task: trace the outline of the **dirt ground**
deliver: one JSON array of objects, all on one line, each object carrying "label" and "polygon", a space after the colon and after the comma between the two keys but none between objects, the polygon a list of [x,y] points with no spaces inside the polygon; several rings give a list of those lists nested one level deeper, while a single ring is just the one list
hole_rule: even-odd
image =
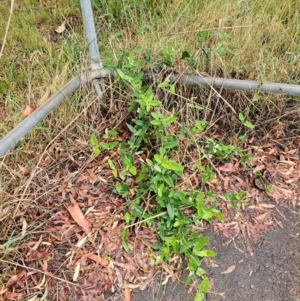
[{"label": "dirt ground", "polygon": [[[206,301],[219,301],[223,300],[238,301],[242,300],[247,301],[257,300],[266,301],[300,301],[300,204],[298,204],[298,208],[294,210],[283,207],[279,208],[287,220],[282,217],[281,222],[283,228],[279,227],[273,229],[258,239],[257,243],[251,246],[253,255],[248,254],[244,245],[240,239],[232,241],[220,234],[215,234],[211,229],[207,234],[210,238],[210,248],[214,250],[218,253],[217,257],[213,260],[209,267],[205,267],[211,284],[211,289],[206,297]],[[170,281],[165,285],[161,285],[162,279],[156,277],[149,289],[142,292],[134,292],[132,296],[132,301],[144,300],[155,301],[177,301],[181,300],[190,301],[194,300],[195,291],[189,294],[187,290],[182,284]],[[235,269],[226,274],[222,273],[228,271]]]},{"label": "dirt ground", "polygon": [[[156,273],[155,256],[149,247],[157,242],[156,225],[150,227],[133,222],[127,233],[123,231],[126,225],[125,217],[128,211],[132,213],[131,198],[127,200],[114,192],[116,181],[112,169],[106,164],[109,157],[116,166],[122,161],[116,150],[106,150],[94,158],[88,149],[83,149],[82,143],[74,138],[66,152],[62,151],[61,142],[54,143],[41,156],[39,162],[30,173],[23,166],[19,167],[20,185],[10,194],[5,192],[0,209],[0,251],[4,254],[0,261],[0,270],[4,272],[3,285],[0,289],[0,300],[26,300],[35,296],[47,294],[47,300],[76,301],[99,300],[114,301],[135,301],[140,300],[165,301],[194,300],[199,279],[195,280],[193,289],[188,289],[178,282],[172,282],[172,277],[183,274],[181,261],[177,254],[166,264],[162,264],[158,267],[165,270],[163,274]],[[222,219],[203,221],[195,228],[201,235],[211,237],[208,247],[218,254],[216,258],[202,260],[211,287],[205,301],[234,300],[261,300],[265,301],[280,300],[300,301],[300,255],[299,251],[300,215],[300,171],[298,134],[285,147],[275,141],[284,132],[281,126],[263,139],[253,136],[245,153],[251,160],[246,168],[239,157],[227,162],[216,161],[214,168],[219,175],[206,186],[202,183],[201,173],[192,173],[188,163],[183,180],[185,191],[195,190],[213,192],[214,198],[206,200],[208,206],[216,207],[222,214]],[[130,135],[129,130],[122,124],[118,129],[119,135],[125,142]],[[199,154],[197,149],[188,152],[187,162],[197,162]],[[102,134],[110,119],[103,121],[98,130]],[[131,184],[133,195],[138,186],[134,179]],[[149,206],[146,199],[141,205],[143,210]],[[192,213],[189,209],[183,212],[188,219]],[[155,199],[149,204],[155,208]],[[14,217],[7,213],[14,212]],[[127,251],[123,245],[125,240]]]}]

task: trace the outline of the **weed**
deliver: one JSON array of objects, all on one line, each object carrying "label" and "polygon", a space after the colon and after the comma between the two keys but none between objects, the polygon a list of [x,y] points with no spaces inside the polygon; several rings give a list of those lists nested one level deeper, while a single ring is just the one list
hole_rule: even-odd
[{"label": "weed", "polygon": [[204,278],[200,284],[197,291],[196,295],[194,299],[194,301],[200,301],[204,300],[204,293],[207,293],[209,290],[209,280],[208,278]]},{"label": "weed", "polygon": [[239,113],[239,119],[243,125],[250,129],[254,129],[254,127],[252,123],[246,120],[243,114],[241,113]]},{"label": "weed", "polygon": [[[119,69],[120,85],[131,88],[134,100],[128,104],[134,118],[127,124],[132,136],[123,144],[118,143],[116,130],[107,131],[101,140],[98,136],[92,135],[89,123],[76,125],[76,134],[65,128],[69,121],[80,115],[90,101],[80,92],[63,104],[43,122],[39,129],[33,130],[6,159],[10,164],[11,173],[1,169],[1,177],[5,185],[4,190],[15,192],[15,188],[22,186],[16,176],[20,171],[17,166],[36,163],[46,144],[63,128],[66,136],[73,134],[74,140],[79,138],[90,142],[95,156],[103,150],[117,149],[121,155],[121,167],[109,159],[108,164],[118,182],[115,191],[129,200],[129,205],[123,218],[129,226],[135,218],[149,226],[155,226],[158,231],[160,244],[152,247],[159,251],[158,261],[165,260],[174,253],[186,255],[191,275],[196,274],[203,278],[196,296],[200,301],[208,286],[204,271],[199,267],[203,256],[213,254],[203,250],[206,240],[190,230],[192,224],[201,225],[203,220],[210,221],[214,216],[221,218],[220,212],[213,206],[213,196],[211,192],[185,191],[181,186],[187,166],[180,150],[180,142],[189,134],[187,147],[198,144],[208,123],[198,118],[192,125],[182,125],[178,136],[168,129],[178,123],[178,114],[165,112],[152,90],[141,82],[141,68],[160,67],[164,64],[180,71],[185,61],[190,67],[215,75],[290,83],[297,83],[299,79],[299,36],[300,26],[297,1],[258,0],[250,1],[208,1],[204,7],[200,1],[162,1],[132,0],[119,2],[111,0],[94,2],[94,14],[96,18],[96,26],[101,32],[101,55],[107,59],[105,66],[109,69]],[[2,69],[0,81],[1,134],[5,134],[21,120],[22,108],[29,103],[38,105],[52,94],[72,76],[80,72],[85,61],[85,43],[78,1],[21,1],[16,4],[3,57],[1,59]],[[232,145],[211,139],[204,141],[204,152],[208,157],[226,162],[238,154],[244,167],[251,158]],[[275,108],[278,104],[278,113],[285,104],[282,99],[265,97],[256,92],[250,100],[250,106],[256,106],[251,111],[258,120],[269,105]],[[212,167],[199,163],[194,165],[203,185],[216,178]],[[0,39],[1,43],[8,14],[9,1],[4,0],[0,7]],[[231,204],[240,206],[245,200],[241,195],[229,196]],[[68,28],[63,34],[56,34],[53,30],[65,20]],[[171,93],[175,93],[175,85],[165,82],[159,86]],[[246,128],[253,129],[250,123],[241,112],[239,119]],[[186,106],[201,111],[204,107],[191,101]],[[125,250],[129,232],[125,229],[122,237]],[[144,60],[134,60],[132,49],[139,49],[134,53]],[[131,191],[130,181],[137,185],[137,191]],[[239,136],[240,141],[246,141],[247,137]],[[270,194],[271,188],[266,186],[265,191]],[[5,112],[1,111],[5,104]]]},{"label": "weed", "polygon": [[240,192],[234,193],[229,193],[225,194],[225,197],[232,207],[237,207],[235,208],[241,209],[242,205],[242,203],[247,204],[248,202],[248,200],[247,200],[243,202],[243,199],[245,195],[245,192],[241,191]]},{"label": "weed", "polygon": [[243,150],[240,148],[236,146],[232,145],[224,145],[222,142],[214,140],[210,138],[206,138],[205,144],[204,147],[206,153],[210,158],[214,158],[218,159],[222,161],[226,161],[233,158],[234,156],[238,154],[242,154]]},{"label": "weed", "polygon": [[[157,251],[156,264],[164,261],[168,262],[174,254],[185,255],[190,273],[186,283],[188,284],[194,275],[204,276],[204,272],[200,267],[202,258],[217,255],[212,251],[204,249],[209,239],[205,237],[200,238],[198,232],[192,230],[192,224],[200,225],[203,221],[209,222],[215,217],[222,219],[222,215],[216,207],[206,205],[207,200],[211,197],[209,193],[200,192],[196,190],[186,191],[180,188],[180,184],[185,167],[185,162],[177,162],[173,159],[178,151],[178,139],[170,133],[169,129],[178,122],[176,114],[168,113],[163,110],[162,102],[156,99],[151,88],[141,82],[142,74],[138,71],[140,64],[130,53],[127,58],[123,57],[122,69],[117,68],[121,85],[130,86],[133,97],[132,102],[128,103],[129,111],[135,116],[127,127],[131,134],[130,138],[119,145],[118,151],[121,160],[121,170],[117,172],[114,165],[110,160],[108,163],[115,177],[119,178],[114,191],[128,200],[129,205],[124,218],[128,226],[134,218],[150,226],[155,226],[159,242],[151,247]],[[204,184],[215,178],[215,174],[207,167],[196,162],[195,166],[201,173],[201,178]],[[218,157],[233,156],[238,149],[232,148],[224,149],[225,146],[220,145],[217,153]],[[204,131],[207,122],[196,120],[190,131],[191,135]],[[164,81],[159,87],[175,93],[175,86]],[[126,227],[123,232],[122,238],[124,250],[128,250],[127,238],[129,233]],[[128,180],[137,184],[134,192],[128,184]],[[193,214],[185,214],[189,210]],[[201,287],[200,292],[206,291]]]},{"label": "weed", "polygon": [[90,140],[93,152],[95,155],[99,155],[100,151],[98,141],[94,133],[93,133],[90,138]]},{"label": "weed", "polygon": [[206,166],[203,165],[199,162],[198,162],[194,164],[194,166],[197,170],[201,172],[201,177],[203,184],[205,184],[210,181],[215,179],[216,177],[215,173],[213,173],[210,167],[206,165]]},{"label": "weed", "polygon": [[272,187],[266,186],[265,188],[265,192],[269,195],[273,193],[274,192],[274,188]]}]

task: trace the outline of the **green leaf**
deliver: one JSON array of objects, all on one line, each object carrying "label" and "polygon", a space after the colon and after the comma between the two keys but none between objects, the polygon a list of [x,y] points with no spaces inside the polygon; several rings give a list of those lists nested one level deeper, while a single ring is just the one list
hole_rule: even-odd
[{"label": "green leaf", "polygon": [[173,94],[175,94],[175,84],[171,84],[173,85],[170,85],[170,92]]},{"label": "green leaf", "polygon": [[171,244],[174,253],[177,254],[178,252],[178,242],[176,237],[174,236],[170,236],[172,237],[163,237],[164,242],[165,241],[167,246],[170,246]]},{"label": "green leaf", "polygon": [[159,149],[159,153],[162,158],[163,158],[166,153],[166,149],[164,147],[160,147]]},{"label": "green leaf", "polygon": [[159,120],[163,118],[164,116],[161,114],[155,113],[157,112],[152,112],[151,115],[154,119]]},{"label": "green leaf", "polygon": [[143,211],[137,204],[133,203],[132,204],[132,205],[134,209],[132,213],[135,217],[137,217],[141,218],[143,215]]},{"label": "green leaf", "polygon": [[115,189],[116,192],[123,197],[126,197],[129,193],[130,192],[129,187],[127,184],[123,184],[119,182],[117,182]]},{"label": "green leaf", "polygon": [[100,145],[103,149],[110,150],[115,148],[118,144],[118,142],[116,141],[112,142],[106,143],[101,142]]},{"label": "green leaf", "polygon": [[93,148],[93,152],[95,155],[99,155],[100,151],[98,146],[94,146]]},{"label": "green leaf", "polygon": [[202,261],[202,260],[198,259],[200,258],[194,255],[195,254],[190,254],[189,257],[188,265],[188,269],[191,271],[196,271],[199,266],[201,265]]},{"label": "green leaf", "polygon": [[111,160],[112,159],[108,159],[108,164],[109,166],[112,170],[114,177],[117,178],[117,171],[114,164]]},{"label": "green leaf", "polygon": [[134,177],[137,173],[137,170],[136,170],[135,166],[131,166],[129,169],[129,171]]},{"label": "green leaf", "polygon": [[123,247],[126,252],[129,252],[129,246],[127,241],[128,233],[128,228],[124,228],[126,229],[123,229],[121,236],[122,240],[122,245]]},{"label": "green leaf", "polygon": [[132,133],[136,133],[137,130],[132,126],[130,124],[126,123],[126,124],[128,128]]},{"label": "green leaf", "polygon": [[132,80],[132,77],[128,76],[122,71],[119,69],[116,70],[119,76],[123,79],[129,82]]},{"label": "green leaf", "polygon": [[196,275],[200,277],[203,277],[206,273],[206,271],[200,267],[198,267],[196,271]]},{"label": "green leaf", "polygon": [[259,93],[257,92],[255,92],[252,99],[255,103],[256,102],[259,100]]},{"label": "green leaf", "polygon": [[93,152],[95,155],[99,155],[100,151],[99,149],[98,142],[96,135],[93,132],[90,137],[90,141],[92,146]]},{"label": "green leaf", "polygon": [[216,252],[215,252],[211,250],[201,250],[203,251],[195,252],[195,256],[196,255],[200,257],[215,257],[217,255]]},{"label": "green leaf", "polygon": [[254,126],[251,122],[247,121],[246,120],[243,114],[241,113],[239,113],[239,119],[242,123],[242,124],[248,128],[253,129],[254,127]]},{"label": "green leaf", "polygon": [[177,171],[182,172],[183,170],[183,169],[182,165],[173,161],[170,161],[164,160],[161,164],[165,169]]},{"label": "green leaf", "polygon": [[152,100],[148,103],[152,106],[160,106],[162,104],[161,101],[156,100]]},{"label": "green leaf", "polygon": [[124,181],[126,177],[127,173],[126,170],[121,170],[119,173],[119,177],[122,178],[120,179]]},{"label": "green leaf", "polygon": [[195,272],[190,270],[189,274],[185,281],[184,285],[187,286],[188,286],[193,278],[195,273],[193,273]]},{"label": "green leaf", "polygon": [[136,179],[137,184],[138,183],[142,181],[147,178],[146,174],[142,173],[140,173]]},{"label": "green leaf", "polygon": [[154,167],[155,170],[160,173],[162,172],[162,170],[159,165],[155,164]]},{"label": "green leaf", "polygon": [[254,126],[251,122],[247,121],[244,123],[243,123],[245,126],[251,129],[254,129]]},{"label": "green leaf", "polygon": [[184,51],[183,50],[181,59],[190,58],[191,57],[188,51]]},{"label": "green leaf", "polygon": [[162,176],[164,177],[163,178],[166,184],[171,187],[174,187],[174,184],[172,179],[170,175],[166,174]]},{"label": "green leaf", "polygon": [[153,125],[160,126],[162,124],[161,121],[157,120],[152,120],[149,122]]},{"label": "green leaf", "polygon": [[116,169],[115,164],[110,160],[112,159],[108,159],[107,162],[110,168],[112,169]]},{"label": "green leaf", "polygon": [[177,120],[177,117],[175,116],[168,116],[170,117],[165,117],[162,122],[163,122],[165,126],[167,126],[171,124]]},{"label": "green leaf", "polygon": [[163,240],[166,242],[168,246],[172,244],[176,239],[174,236],[169,236],[171,237],[163,237]]},{"label": "green leaf", "polygon": [[157,187],[157,193],[158,197],[162,197],[164,189],[164,185],[163,184],[159,184]]},{"label": "green leaf", "polygon": [[161,243],[156,243],[154,244],[150,244],[150,247],[155,250],[161,250],[163,246]]},{"label": "green leaf", "polygon": [[209,238],[207,237],[203,237],[201,238],[197,241],[197,242],[194,247],[194,251],[193,249],[194,252],[198,252],[209,242]]},{"label": "green leaf", "polygon": [[210,222],[211,218],[218,215],[218,212],[215,212],[212,208],[204,209],[203,207],[199,206],[197,208],[197,212],[200,217],[205,220],[209,222]]},{"label": "green leaf", "polygon": [[98,141],[96,136],[93,132],[90,137],[90,141],[92,146],[95,147],[93,146],[98,146]]},{"label": "green leaf", "polygon": [[241,113],[239,113],[239,117],[238,115],[240,121],[243,123],[245,120],[245,118],[243,114]]},{"label": "green leaf", "polygon": [[143,73],[142,72],[138,74],[134,77],[133,82],[134,83],[139,84],[139,83],[141,80],[143,76]]},{"label": "green leaf", "polygon": [[165,159],[161,156],[156,154],[154,156],[155,161],[159,164],[162,164],[164,160]]},{"label": "green leaf", "polygon": [[187,107],[194,108],[195,107],[193,103],[190,103],[188,102],[186,103]]},{"label": "green leaf", "polygon": [[172,221],[174,218],[175,214],[174,209],[174,205],[170,203],[167,203],[166,207],[167,209],[168,214]]},{"label": "green leaf", "polygon": [[207,293],[209,289],[209,280],[206,276],[206,279],[205,277],[199,286],[199,290],[203,292]]},{"label": "green leaf", "polygon": [[150,166],[154,165],[153,164],[153,162],[148,158],[146,158],[146,163]]},{"label": "green leaf", "polygon": [[244,191],[239,191],[241,192],[236,193],[236,199],[239,201],[242,199],[245,193]]},{"label": "green leaf", "polygon": [[179,245],[177,239],[172,243],[173,252],[176,254],[178,254],[179,249]]},{"label": "green leaf", "polygon": [[204,296],[203,292],[202,292],[198,290],[194,299],[194,301],[203,301],[204,300]]},{"label": "green leaf", "polygon": [[201,132],[203,132],[205,130],[207,123],[206,121],[196,120],[195,123],[197,129]]},{"label": "green leaf", "polygon": [[170,84],[167,82],[163,82],[159,84],[158,87],[161,88],[169,87]]},{"label": "green leaf", "polygon": [[127,211],[126,210],[125,216],[124,214],[123,219],[126,223],[127,224],[129,224],[131,222],[132,218],[131,214]]},{"label": "green leaf", "polygon": [[142,120],[136,119],[132,119],[133,122],[137,125],[141,127],[145,125],[145,122]]},{"label": "green leaf", "polygon": [[124,157],[123,161],[125,165],[126,168],[128,169],[132,167],[133,166],[129,158],[125,157]]},{"label": "green leaf", "polygon": [[174,224],[173,226],[176,227],[183,225],[189,222],[185,220],[177,220]]}]

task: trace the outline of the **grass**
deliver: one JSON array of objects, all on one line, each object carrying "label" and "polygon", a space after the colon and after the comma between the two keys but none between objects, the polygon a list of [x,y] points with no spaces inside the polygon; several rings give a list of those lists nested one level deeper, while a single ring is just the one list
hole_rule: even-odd
[{"label": "grass", "polygon": [[[217,72],[229,77],[238,77],[262,80],[295,83],[299,80],[297,72],[298,63],[296,58],[299,54],[299,10],[296,3],[291,1],[284,2],[274,1],[225,1],[211,1],[205,4],[201,1],[177,1],[176,4],[169,2],[161,1],[155,6],[157,11],[164,11],[164,14],[158,15],[154,13],[150,15],[147,5],[147,1],[140,1],[144,5],[136,4],[139,13],[132,15],[133,9],[124,1],[115,6],[115,15],[121,22],[113,22],[112,10],[107,6],[99,7],[99,11],[107,12],[106,22],[110,28],[104,32],[111,36],[119,30],[125,31],[122,36],[112,40],[111,49],[105,47],[109,52],[116,51],[121,48],[129,51],[137,47],[150,50],[157,55],[169,48],[175,48],[178,60],[183,51],[187,50],[194,55],[199,70],[208,72],[213,75]],[[154,28],[148,29],[139,35],[133,35],[133,33],[150,25]],[[122,7],[119,13],[117,7]],[[207,54],[203,53],[206,48]]]},{"label": "grass", "polygon": [[[117,69],[121,77],[117,83],[109,84],[107,89],[108,101],[105,108],[100,107],[91,87],[82,88],[68,99],[25,137],[0,163],[0,206],[4,204],[9,196],[14,196],[21,212],[31,207],[26,201],[32,197],[35,203],[39,196],[48,192],[33,185],[42,166],[47,178],[54,176],[46,168],[45,154],[49,151],[54,157],[64,152],[73,157],[74,144],[83,147],[75,152],[93,160],[92,150],[109,152],[111,148],[115,148],[116,133],[108,130],[120,131],[119,126],[125,119],[130,125],[125,134],[130,136],[123,149],[134,154],[145,151],[150,161],[136,168],[137,157],[120,156],[118,163],[110,161],[109,165],[119,182],[116,191],[130,202],[131,191],[125,180],[133,176],[145,176],[143,169],[148,171],[155,180],[147,182],[137,190],[145,199],[148,207],[154,206],[151,202],[153,195],[158,195],[159,208],[165,214],[160,218],[159,229],[161,239],[169,242],[167,250],[160,247],[159,260],[168,260],[171,252],[178,249],[170,239],[161,221],[180,216],[183,224],[183,219],[174,203],[188,203],[189,194],[184,193],[192,180],[181,172],[185,157],[201,162],[190,166],[195,176],[200,174],[203,190],[207,183],[216,179],[215,161],[239,156],[241,142],[237,137],[251,135],[252,123],[260,125],[256,129],[257,133],[268,131],[263,122],[285,112],[285,102],[292,102],[293,98],[230,91],[221,93],[241,115],[235,117],[225,104],[210,90],[200,90],[201,97],[197,88],[173,87],[165,83],[150,96],[132,81],[137,74],[150,68],[156,71],[187,73],[199,72],[214,76],[300,84],[300,6],[294,0],[242,1],[158,1],[143,0],[119,1],[92,1],[101,55],[107,67]],[[79,3],[75,1],[33,1],[23,0],[16,2],[1,64],[0,87],[0,135],[4,135],[22,120],[22,113],[27,104],[37,107],[71,78],[87,67],[85,40]],[[146,219],[151,226],[153,218],[161,212],[149,212],[137,202],[132,202],[126,216],[128,225],[136,218]],[[3,0],[0,6],[0,39],[1,43],[9,13],[9,1]],[[147,125],[156,141],[148,140],[137,143],[138,131],[144,130],[140,123],[131,123],[132,116]],[[225,142],[203,136],[213,134],[216,128],[224,128],[231,123],[232,131]],[[145,104],[131,96],[133,91],[145,97],[164,99],[161,106],[152,102],[148,112]],[[206,211],[201,207],[204,199],[199,198],[198,215],[206,216],[206,220],[219,213],[212,207]],[[21,231],[21,227],[10,222],[2,235],[7,241],[13,231]],[[172,205],[165,203],[161,196],[166,194],[166,190],[174,192]],[[100,138],[97,130],[102,126],[102,120],[107,121],[108,132]],[[231,203],[244,204],[243,193],[231,197]],[[130,115],[127,106],[134,101],[139,108]],[[59,35],[54,30],[65,21],[66,30]],[[173,134],[186,136],[177,144],[170,138]],[[179,240],[187,234],[179,226],[175,236]],[[159,191],[154,187],[161,180]],[[174,145],[164,150],[164,144]],[[294,120],[292,126],[297,129],[298,125]],[[150,146],[146,151],[142,142]],[[146,111],[143,116],[137,114],[142,111]],[[206,151],[205,163],[201,164]],[[50,150],[45,148],[51,142]],[[190,265],[197,265],[197,259]],[[196,151],[198,158],[191,154]],[[186,132],[178,129],[186,127]],[[129,234],[124,231],[123,238]],[[124,248],[128,247],[123,239]],[[184,179],[180,184],[180,177]]]},{"label": "grass", "polygon": [[[282,1],[271,0],[262,2],[258,1],[211,1],[204,4],[200,1],[178,1],[174,4],[166,1],[127,1],[99,3],[94,5],[96,24],[100,39],[100,50],[103,58],[117,60],[123,50],[130,52],[138,48],[151,51],[157,61],[161,61],[167,50],[175,49],[174,67],[180,71],[189,71],[185,61],[180,60],[183,52],[187,50],[193,58],[197,70],[213,75],[290,83],[299,83],[299,67],[300,43],[298,34],[300,30],[299,9],[295,1]],[[3,73],[1,77],[0,100],[5,101],[7,113],[14,125],[20,121],[19,113],[26,103],[38,104],[41,99],[49,93],[54,93],[60,85],[73,75],[79,72],[85,65],[86,50],[79,4],[72,1],[62,1],[57,5],[49,2],[37,3],[29,1],[16,2],[4,55],[1,61]],[[0,6],[2,37],[8,16],[9,0]],[[54,30],[65,20],[68,28],[62,35],[56,34]],[[3,123],[2,133],[13,127]]]}]

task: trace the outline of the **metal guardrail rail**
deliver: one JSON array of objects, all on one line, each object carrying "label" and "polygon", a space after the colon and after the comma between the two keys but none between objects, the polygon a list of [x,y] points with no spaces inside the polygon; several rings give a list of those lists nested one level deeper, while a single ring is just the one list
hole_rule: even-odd
[{"label": "metal guardrail rail", "polygon": [[[83,84],[92,81],[98,97],[102,97],[101,81],[104,77],[117,75],[112,71],[104,70],[98,48],[97,39],[94,23],[92,8],[90,0],[82,0],[80,1],[89,53],[90,65],[91,71],[80,75],[77,75],[61,88],[43,104],[20,123],[0,140],[0,157],[4,156],[7,152],[35,126],[46,117],[67,97],[79,88]],[[178,75],[174,74],[167,77],[172,84],[178,82],[187,85],[211,86],[215,88],[219,88],[248,91],[257,91],[261,92],[295,96],[300,96],[300,85],[296,85],[279,83],[263,83],[256,81],[231,79],[208,77],[204,77],[197,75]]]}]

